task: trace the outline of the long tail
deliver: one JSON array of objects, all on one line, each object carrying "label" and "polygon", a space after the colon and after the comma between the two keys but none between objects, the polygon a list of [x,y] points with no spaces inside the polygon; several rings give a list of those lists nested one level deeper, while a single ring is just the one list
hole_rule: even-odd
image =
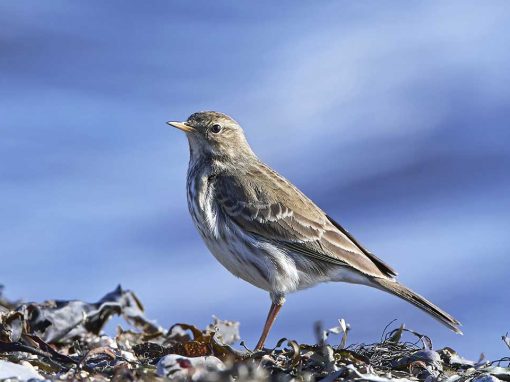
[{"label": "long tail", "polygon": [[398,282],[387,279],[379,278],[372,278],[371,280],[377,288],[397,296],[406,301],[407,301],[426,312],[453,331],[459,334],[463,334],[459,328],[460,322],[450,315],[424,298]]}]

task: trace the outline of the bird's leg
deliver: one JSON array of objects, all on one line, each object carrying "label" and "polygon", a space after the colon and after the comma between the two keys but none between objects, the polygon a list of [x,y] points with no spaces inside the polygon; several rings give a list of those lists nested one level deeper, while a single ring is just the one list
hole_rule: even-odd
[{"label": "bird's leg", "polygon": [[277,304],[273,302],[272,302],[261,336],[256,346],[256,350],[260,350],[263,349],[266,339],[273,324],[282,306],[282,304]]},{"label": "bird's leg", "polygon": [[265,324],[260,338],[257,344],[255,350],[259,350],[263,349],[266,339],[273,324],[285,300],[283,296],[278,298],[272,298],[272,302]]}]

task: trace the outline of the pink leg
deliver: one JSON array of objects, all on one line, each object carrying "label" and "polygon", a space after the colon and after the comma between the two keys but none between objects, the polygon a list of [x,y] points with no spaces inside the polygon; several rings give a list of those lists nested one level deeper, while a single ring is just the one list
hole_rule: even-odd
[{"label": "pink leg", "polygon": [[266,339],[273,324],[283,304],[283,303],[278,304],[273,302],[270,309],[263,329],[262,334],[257,344],[256,349],[256,350],[260,350],[263,349]]}]

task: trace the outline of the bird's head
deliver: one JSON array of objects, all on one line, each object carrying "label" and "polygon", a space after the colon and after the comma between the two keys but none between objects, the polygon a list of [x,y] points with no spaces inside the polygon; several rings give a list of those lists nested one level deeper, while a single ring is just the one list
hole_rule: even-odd
[{"label": "bird's head", "polygon": [[253,155],[253,153],[247,142],[243,131],[239,124],[233,119],[225,114],[213,111],[205,111],[192,114],[185,122],[167,122],[168,124],[185,132],[188,138],[192,156],[197,156],[203,158],[221,158],[235,160],[240,158],[240,156]]}]

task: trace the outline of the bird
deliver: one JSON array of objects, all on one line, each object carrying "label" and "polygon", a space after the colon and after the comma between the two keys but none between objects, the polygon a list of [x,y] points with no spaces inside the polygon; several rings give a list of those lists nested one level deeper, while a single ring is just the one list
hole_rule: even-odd
[{"label": "bird", "polygon": [[288,294],[325,282],[343,282],[366,285],[392,294],[414,305],[429,314],[454,332],[462,334],[459,328],[460,324],[454,317],[397,281],[397,271],[365,248],[342,226],[318,206],[293,184],[266,164],[253,152],[239,123],[226,114],[214,111],[195,112],[184,122],[166,122],[170,125],[185,132],[188,140],[190,152],[186,186],[188,208],[195,226],[209,250],[220,263],[235,276],[269,293],[271,304],[256,350],[263,349],[268,335],[279,312]]}]

